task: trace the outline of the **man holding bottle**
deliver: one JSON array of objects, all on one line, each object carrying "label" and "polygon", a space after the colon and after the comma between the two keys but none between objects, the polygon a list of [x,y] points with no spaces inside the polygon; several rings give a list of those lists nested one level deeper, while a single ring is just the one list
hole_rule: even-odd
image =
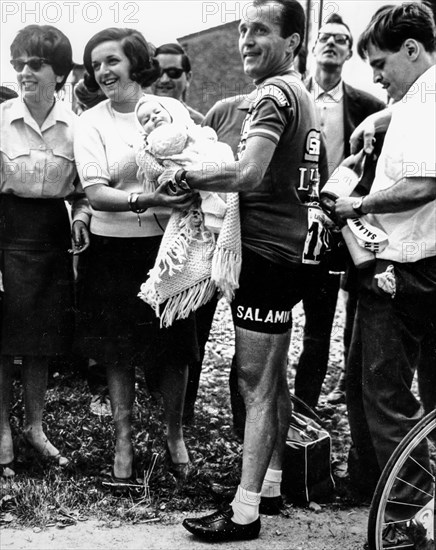
[{"label": "man holding bottle", "polygon": [[[356,198],[341,197],[336,201],[335,214],[344,219],[366,214],[369,221],[387,232],[390,244],[381,252],[376,254],[375,266],[361,271],[358,306],[348,366],[349,381],[347,385],[350,427],[353,440],[371,451],[382,470],[398,444],[422,417],[422,407],[410,389],[423,344],[436,330],[436,135],[434,129],[436,114],[434,91],[436,77],[435,26],[432,12],[424,3],[408,2],[397,6],[384,6],[377,11],[359,40],[358,51],[362,58],[368,59],[374,73],[374,81],[382,85],[394,102],[391,108],[391,119],[377,167],[375,180],[370,193],[356,204]],[[404,513],[392,515],[395,522],[383,533],[392,548],[410,542],[403,522],[412,512],[405,506]],[[423,507],[427,504],[425,494],[432,491],[417,472],[409,472],[403,490],[409,490],[411,485],[422,490],[416,498],[416,507]]]}]

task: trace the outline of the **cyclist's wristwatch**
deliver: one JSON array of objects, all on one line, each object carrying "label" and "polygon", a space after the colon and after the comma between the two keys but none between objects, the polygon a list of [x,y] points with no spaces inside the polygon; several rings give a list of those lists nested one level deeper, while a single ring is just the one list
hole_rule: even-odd
[{"label": "cyclist's wristwatch", "polygon": [[175,183],[179,188],[185,191],[191,190],[186,178],[187,172],[186,170],[182,169],[181,169],[176,172],[174,177]]}]

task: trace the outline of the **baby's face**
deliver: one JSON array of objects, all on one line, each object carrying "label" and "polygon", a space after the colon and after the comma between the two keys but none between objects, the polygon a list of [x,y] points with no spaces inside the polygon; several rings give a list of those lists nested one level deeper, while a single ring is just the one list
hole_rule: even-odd
[{"label": "baby's face", "polygon": [[140,123],[146,135],[150,134],[152,130],[163,124],[170,123],[172,122],[171,118],[168,112],[157,102],[152,102],[150,101],[145,103],[140,106],[137,112],[137,116]]}]

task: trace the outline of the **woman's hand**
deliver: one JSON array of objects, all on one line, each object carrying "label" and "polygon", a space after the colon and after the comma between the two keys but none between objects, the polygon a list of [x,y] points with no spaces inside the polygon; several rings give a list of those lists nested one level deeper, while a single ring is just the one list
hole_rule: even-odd
[{"label": "woman's hand", "polygon": [[185,191],[181,190],[173,195],[168,195],[169,181],[170,181],[167,177],[157,188],[152,195],[151,201],[153,206],[164,206],[178,210],[185,210],[191,206],[194,202],[198,200],[198,193],[195,191]]},{"label": "woman's hand", "polygon": [[88,248],[90,244],[90,240],[89,231],[87,226],[82,220],[78,220],[73,223],[72,228],[72,247],[71,251],[73,255],[80,254]]}]

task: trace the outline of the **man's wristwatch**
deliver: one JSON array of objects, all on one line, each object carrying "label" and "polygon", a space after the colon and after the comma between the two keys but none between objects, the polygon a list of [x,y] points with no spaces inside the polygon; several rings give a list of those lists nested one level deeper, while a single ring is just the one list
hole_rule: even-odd
[{"label": "man's wristwatch", "polygon": [[358,198],[357,198],[351,205],[354,210],[358,216],[361,216],[365,214],[362,209],[363,201],[365,197],[363,196]]},{"label": "man's wristwatch", "polygon": [[177,186],[181,189],[185,191],[191,190],[191,189],[186,179],[187,170],[181,169],[176,172],[176,173],[174,177],[175,182]]}]

